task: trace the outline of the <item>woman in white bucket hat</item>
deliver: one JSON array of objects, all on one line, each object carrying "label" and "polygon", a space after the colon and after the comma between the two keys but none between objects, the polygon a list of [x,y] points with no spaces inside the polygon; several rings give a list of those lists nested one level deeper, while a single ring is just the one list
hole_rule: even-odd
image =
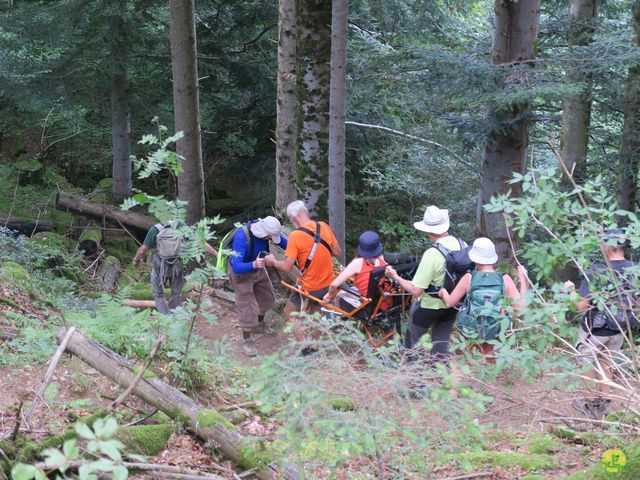
[{"label": "woman in white bucket hat", "polygon": [[[438,294],[448,307],[454,307],[470,292],[475,288],[482,286],[486,289],[485,292],[491,290],[491,286],[498,287],[494,290],[503,298],[509,298],[512,306],[517,310],[525,305],[525,296],[527,289],[527,270],[520,264],[517,269],[520,288],[518,289],[510,275],[495,271],[494,266],[498,261],[494,243],[489,238],[481,237],[475,240],[469,252],[469,257],[476,265],[476,270],[465,274],[450,294],[445,289],[441,289]],[[486,341],[478,341],[471,349],[478,349],[489,363],[495,363],[493,356],[493,344]],[[493,297],[485,301],[494,301]]]}]

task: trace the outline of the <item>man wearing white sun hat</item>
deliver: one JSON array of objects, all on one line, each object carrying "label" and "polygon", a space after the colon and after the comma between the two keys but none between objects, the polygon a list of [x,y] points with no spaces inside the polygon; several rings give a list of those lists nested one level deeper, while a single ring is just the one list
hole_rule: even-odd
[{"label": "man wearing white sun hat", "polygon": [[449,354],[449,341],[457,310],[448,307],[437,295],[439,288],[444,284],[445,274],[445,257],[435,244],[439,244],[448,251],[456,251],[466,247],[465,243],[448,233],[450,224],[448,210],[432,206],[427,207],[422,221],[415,222],[414,227],[418,230],[426,233],[433,246],[425,250],[413,280],[402,279],[392,267],[387,267],[386,275],[394,280],[406,291],[419,301],[414,304],[405,336],[405,346],[409,349],[414,348],[424,334],[431,330],[432,347],[430,352],[433,361],[445,364]]}]

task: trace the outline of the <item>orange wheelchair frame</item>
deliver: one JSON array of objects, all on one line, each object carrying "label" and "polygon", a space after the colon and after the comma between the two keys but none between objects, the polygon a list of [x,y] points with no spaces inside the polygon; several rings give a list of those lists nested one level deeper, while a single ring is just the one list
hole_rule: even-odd
[{"label": "orange wheelchair frame", "polygon": [[[357,299],[360,304],[349,311],[332,303],[327,303],[296,286],[280,280],[281,285],[307,299],[318,303],[323,309],[333,312],[342,317],[358,321],[373,348],[379,348],[396,334],[401,334],[401,323],[404,313],[409,311],[411,297],[395,282],[384,275],[385,265],[372,269],[366,296],[361,295],[357,290],[342,286],[339,289]],[[406,262],[392,265],[402,278],[411,279],[417,270],[418,262]],[[376,330],[380,332],[379,339],[374,334]],[[384,309],[385,304],[392,304]]]}]

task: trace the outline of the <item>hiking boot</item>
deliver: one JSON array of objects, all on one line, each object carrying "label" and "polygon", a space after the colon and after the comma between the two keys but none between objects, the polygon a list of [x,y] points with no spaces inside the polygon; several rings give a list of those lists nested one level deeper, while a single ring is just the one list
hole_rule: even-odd
[{"label": "hiking boot", "polygon": [[261,334],[268,337],[274,337],[278,335],[278,332],[274,329],[269,326],[266,323],[262,322],[257,325],[253,327],[252,327],[251,333]]},{"label": "hiking boot", "polygon": [[318,352],[318,349],[317,349],[313,347],[303,347],[300,353],[300,356],[305,357],[311,355],[312,355]]},{"label": "hiking boot", "polygon": [[249,357],[254,357],[258,354],[258,350],[252,338],[247,338],[249,339],[243,339],[242,345],[243,353]]}]

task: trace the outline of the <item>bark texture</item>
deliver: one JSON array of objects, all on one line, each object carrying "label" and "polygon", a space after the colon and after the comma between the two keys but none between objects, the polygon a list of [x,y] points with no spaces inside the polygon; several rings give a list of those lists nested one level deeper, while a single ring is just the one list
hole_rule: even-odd
[{"label": "bark texture", "polygon": [[[493,195],[506,193],[510,189],[513,196],[521,196],[521,188],[519,184],[512,185],[507,183],[515,172],[523,172],[525,166],[528,137],[528,127],[529,105],[524,103],[507,106],[500,109],[490,105],[488,109],[488,121],[493,127],[484,149],[481,170],[481,185],[478,199],[477,228],[480,235],[489,237],[494,241],[500,259],[509,261],[513,259],[509,241],[509,237],[501,213],[487,213],[482,206],[487,204]],[[507,87],[516,88],[515,84],[523,82],[526,75],[527,61],[533,58],[538,29],[540,10],[540,0],[521,0],[517,2],[509,0],[496,0],[494,10],[494,27],[492,47],[492,64],[502,66],[505,70],[504,81]]]},{"label": "bark texture", "polygon": [[82,197],[76,197],[68,193],[60,191],[57,195],[56,200],[56,208],[63,211],[68,211],[100,220],[109,220],[144,233],[157,222],[152,218],[139,213],[122,210],[118,207],[103,204],[94,202]]},{"label": "bark texture", "polygon": [[296,10],[296,0],[279,0],[278,30],[278,62],[277,97],[276,152],[276,211],[280,214],[285,211],[288,204],[297,198],[296,179],[297,164],[296,159],[297,119],[298,103],[296,93],[297,78],[296,73],[296,39],[297,33]]},{"label": "bark texture", "polygon": [[182,172],[178,177],[178,197],[182,200],[188,201],[186,220],[187,224],[194,224],[205,216],[204,178],[203,169],[199,108],[195,19],[195,9],[194,0],[170,0],[170,26],[175,126],[175,131],[182,131],[185,136],[176,143],[176,151],[182,158]]},{"label": "bark texture", "polygon": [[[561,137],[560,156],[568,171],[573,173],[573,178],[576,183],[583,184],[585,177],[591,105],[592,77],[590,73],[581,71],[579,65],[575,62],[570,62],[567,66],[566,83],[580,87],[580,92],[569,95],[564,99]],[[570,5],[568,42],[570,47],[590,44],[595,27],[596,12],[596,0],[572,0]]]},{"label": "bark texture", "polygon": [[[203,425],[200,420],[204,409],[186,395],[157,378],[142,378],[134,388],[132,393],[160,410],[172,418],[185,422],[187,429],[205,441],[212,441],[226,457],[239,464],[252,469],[252,465],[245,465],[246,458],[243,454],[246,450],[250,439],[218,423]],[[133,381],[136,375],[132,372],[130,361],[84,336],[81,332],[76,332],[69,340],[67,350],[80,358],[93,368],[126,389]],[[260,480],[274,480],[278,479],[297,480],[299,476],[295,468],[288,466],[280,469],[273,464],[259,470],[255,474]],[[66,331],[62,329],[58,333],[59,342],[65,338]]]},{"label": "bark texture", "polygon": [[111,67],[111,93],[112,131],[113,165],[112,170],[112,195],[114,203],[119,204],[132,193],[131,145],[130,105],[129,92],[128,67],[128,46],[127,29],[125,20],[126,10],[126,0],[114,0],[113,4],[114,14],[111,18],[111,43],[110,47]]},{"label": "bark texture", "polygon": [[302,197],[311,213],[323,217],[326,213],[328,166],[329,89],[330,77],[331,33],[331,16],[332,6],[330,0],[297,0],[297,12],[298,40],[296,46],[296,66],[298,101],[301,107],[301,111],[298,117],[297,166],[297,188],[302,193]]},{"label": "bark texture", "polygon": [[333,0],[332,9],[331,40],[331,61],[330,98],[329,143],[328,151],[329,165],[329,184],[328,207],[329,221],[338,242],[342,246],[343,254],[339,260],[344,264],[345,257],[344,252],[346,234],[345,215],[345,155],[346,137],[345,133],[346,109],[346,78],[348,11],[348,0]]},{"label": "bark texture", "polygon": [[[629,69],[624,106],[624,122],[621,147],[619,169],[618,208],[634,212],[636,208],[638,186],[637,181],[638,169],[640,165],[640,65],[636,64]],[[634,24],[636,45],[640,45],[640,0],[636,0],[634,4]]]}]

